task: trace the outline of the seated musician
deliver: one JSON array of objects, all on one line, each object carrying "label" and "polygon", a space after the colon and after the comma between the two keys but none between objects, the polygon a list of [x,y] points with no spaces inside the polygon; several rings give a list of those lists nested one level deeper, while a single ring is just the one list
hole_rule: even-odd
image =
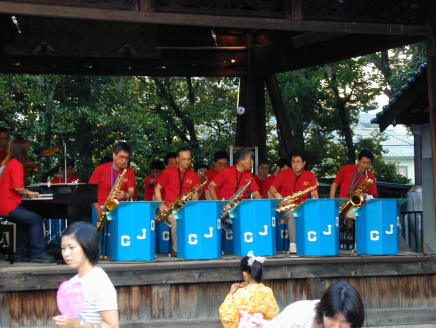
[{"label": "seated musician", "polygon": [[122,201],[128,200],[134,196],[136,186],[134,170],[128,166],[129,159],[131,155],[131,148],[126,142],[119,142],[114,147],[112,155],[112,161],[97,166],[94,171],[89,180],[89,184],[97,184],[97,196],[98,202],[93,205],[97,211],[97,215],[100,215],[106,201],[116,181],[119,174],[126,168],[128,169],[124,177],[124,181],[118,191],[115,195],[115,199]]},{"label": "seated musician", "polygon": [[229,157],[226,151],[219,151],[214,154],[214,159],[213,166],[206,174],[206,178],[208,179],[208,183],[203,187],[203,190],[205,195],[205,199],[210,200],[212,199],[209,192],[208,188],[210,183],[217,174],[223,169],[227,167],[228,167],[229,161]]},{"label": "seated musician", "polygon": [[147,201],[151,201],[153,198],[154,191],[156,179],[161,173],[164,169],[164,163],[159,160],[155,160],[151,162],[150,166],[150,170],[151,170],[149,175],[145,177],[144,182],[144,200]]},{"label": "seated musician", "polygon": [[81,182],[79,177],[74,176],[73,174],[75,165],[74,160],[69,160],[67,163],[67,179],[65,182],[64,168],[65,167],[61,165],[59,168],[59,175],[55,177],[51,180],[51,183],[64,183]]},{"label": "seated musician", "polygon": [[3,127],[0,127],[0,163],[6,158],[8,150],[9,134],[9,130]]},{"label": "seated musician", "polygon": [[266,161],[263,161],[259,163],[258,168],[258,173],[255,177],[257,185],[258,184],[261,195],[263,195],[265,194],[264,189],[264,183],[268,176],[268,173],[270,168],[270,164]]},{"label": "seated musician", "polygon": [[[314,173],[308,170],[305,170],[306,160],[304,153],[294,153],[291,157],[291,169],[282,170],[275,179],[270,188],[270,194],[275,198],[283,198],[308,188],[317,184],[317,179]],[[282,222],[288,223],[288,231],[290,244],[289,249],[289,253],[296,253],[297,249],[296,240],[296,228],[295,219],[292,211],[287,211],[283,213]],[[316,189],[309,193],[312,198],[319,198],[317,189]],[[296,201],[303,202],[308,198],[309,194],[304,194]]]},{"label": "seated musician", "polygon": [[16,239],[16,262],[22,262],[45,263],[54,262],[54,258],[47,254],[45,250],[46,243],[45,243],[42,218],[36,213],[20,206],[23,195],[32,198],[39,197],[38,193],[26,189],[24,185],[24,168],[23,163],[28,162],[28,154],[30,146],[30,141],[16,137],[13,140],[9,148],[7,157],[3,160],[2,165],[6,166],[0,177],[0,215],[4,217],[8,220],[17,224]]},{"label": "seated musician", "polygon": [[266,177],[263,183],[263,189],[262,198],[274,198],[274,196],[270,194],[269,190],[276,177],[277,177],[280,172],[286,169],[289,169],[291,166],[288,159],[282,158],[280,158],[274,166],[274,170],[272,174]]},{"label": "seated musician", "polygon": [[[155,188],[155,199],[158,201],[164,201],[160,208],[162,210],[166,209],[167,205],[177,200],[182,195],[190,191],[194,187],[200,184],[200,181],[197,173],[191,168],[192,158],[192,150],[188,147],[182,147],[177,151],[176,164],[178,165],[167,167],[160,175]],[[168,221],[171,226],[172,250],[171,254],[177,257],[177,222],[173,214],[169,214]],[[192,199],[197,200],[199,196],[195,194]]]},{"label": "seated musician", "polygon": [[[372,167],[373,155],[369,150],[364,149],[359,154],[357,164],[347,164],[342,166],[332,184],[330,190],[330,198],[335,198],[338,186],[340,185],[339,198],[348,198],[354,189],[361,184],[363,180],[367,177],[375,181],[376,178],[374,173],[368,170]],[[371,197],[379,195],[375,182],[367,192]],[[354,210],[350,209],[345,215],[346,218],[355,218]]]},{"label": "seated musician", "polygon": [[252,173],[253,161],[253,151],[245,149],[237,153],[235,157],[236,161],[235,165],[222,169],[212,180],[209,185],[208,190],[212,200],[229,200],[239,189],[245,185],[252,179],[250,185],[244,193],[242,199],[248,198],[248,192],[252,193],[253,198],[257,199],[261,198],[259,187],[256,182]]}]

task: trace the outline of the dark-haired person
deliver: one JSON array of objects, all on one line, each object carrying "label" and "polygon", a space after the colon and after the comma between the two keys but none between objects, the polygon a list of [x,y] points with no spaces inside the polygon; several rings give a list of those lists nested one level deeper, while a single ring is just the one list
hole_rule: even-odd
[{"label": "dark-haired person", "polygon": [[0,163],[6,158],[8,150],[9,134],[9,130],[3,127],[0,127]]},{"label": "dark-haired person", "polygon": [[208,188],[210,183],[217,174],[222,170],[228,167],[229,163],[229,157],[226,151],[219,151],[214,154],[214,158],[213,167],[209,169],[206,175],[207,180],[208,178],[208,182],[203,188],[206,200],[211,200],[212,198],[210,195]]},{"label": "dark-haired person", "polygon": [[165,157],[164,161],[167,168],[168,167],[169,167],[177,165],[177,160],[176,162],[177,154],[176,152],[169,152]]},{"label": "dark-haired person", "polygon": [[359,328],[363,326],[365,318],[364,306],[358,291],[352,286],[345,282],[339,282],[330,286],[323,294],[320,300],[304,300],[295,302],[287,306],[280,314],[270,321],[265,323],[264,328]]},{"label": "dark-haired person", "polygon": [[[208,178],[206,177],[208,170],[209,172],[209,168],[205,163],[201,163],[195,166],[196,173],[197,172],[200,182],[201,183],[203,183]],[[206,200],[205,192],[204,187],[199,191],[198,195],[198,199],[201,200]]]},{"label": "dark-haired person", "polygon": [[29,190],[25,188],[24,179],[24,168],[23,163],[28,162],[28,154],[30,146],[30,141],[16,137],[13,140],[9,148],[8,154],[1,164],[5,166],[0,178],[0,215],[4,217],[8,220],[17,224],[16,239],[16,261],[20,262],[49,263],[55,260],[45,252],[45,248],[46,244],[44,238],[42,218],[36,213],[20,206],[23,195],[32,198],[39,197],[38,193]]},{"label": "dark-haired person", "polygon": [[164,163],[159,160],[155,160],[151,162],[150,166],[150,170],[151,170],[149,175],[145,177],[144,182],[144,200],[147,201],[151,201],[153,198],[155,183],[157,178],[164,169]]},{"label": "dark-haired person", "polygon": [[243,257],[240,263],[240,268],[244,281],[241,283],[236,283],[232,285],[229,292],[225,298],[219,309],[219,317],[224,328],[234,328],[238,326],[243,317],[251,317],[251,320],[257,320],[260,325],[265,320],[272,320],[279,312],[279,308],[273,294],[272,289],[262,284],[262,264],[266,258],[254,256],[252,252],[249,252],[248,256]]},{"label": "dark-haired person", "polygon": [[[357,164],[347,164],[342,166],[332,184],[330,190],[330,198],[335,198],[338,186],[340,186],[339,198],[348,198],[354,189],[366,178],[376,179],[375,174],[369,170],[371,167],[373,159],[373,154],[364,148],[359,154]],[[370,196],[378,196],[378,192],[375,182],[367,192]],[[354,211],[349,211],[346,215],[347,218],[354,218]]]},{"label": "dark-haired person", "polygon": [[118,308],[116,291],[110,279],[103,269],[97,266],[99,251],[99,239],[98,234],[94,226],[85,222],[77,222],[68,226],[62,236],[61,243],[62,257],[69,267],[77,271],[77,275],[71,278],[69,283],[80,283],[84,295],[82,312],[75,318],[68,318],[63,315],[52,317],[57,327],[69,327],[74,328],[78,327],[91,328],[98,327],[119,328],[119,321]]},{"label": "dark-haired person", "polygon": [[[269,191],[273,198],[283,198],[293,194],[304,190],[317,184],[317,179],[315,174],[310,171],[305,169],[306,163],[306,159],[304,153],[294,153],[291,157],[291,169],[281,171],[275,179],[271,186]],[[296,253],[297,249],[296,240],[296,223],[292,211],[286,211],[282,217],[282,221],[287,222],[288,224],[289,239],[290,243],[289,248],[289,253]],[[317,188],[311,192],[305,194],[298,198],[297,202],[303,202],[310,196],[313,198],[319,198]]]},{"label": "dark-haired person", "polygon": [[89,180],[89,184],[97,184],[97,196],[98,202],[94,204],[98,215],[99,215],[105,202],[111,191],[120,173],[127,167],[127,171],[120,189],[115,196],[116,199],[122,201],[127,200],[134,197],[136,185],[135,178],[135,171],[130,167],[127,166],[131,155],[131,148],[126,142],[120,142],[115,145],[112,155],[112,161],[97,166],[94,171]]},{"label": "dark-haired person", "polygon": [[260,162],[258,166],[258,174],[254,177],[259,187],[259,191],[261,194],[262,196],[264,193],[264,184],[265,180],[268,176],[269,168],[270,170],[270,165],[269,163],[265,161],[266,162]]},{"label": "dark-haired person", "polygon": [[[160,175],[155,188],[155,199],[158,201],[165,201],[161,206],[161,210],[165,209],[169,204],[175,201],[183,194],[190,191],[194,187],[201,183],[200,182],[198,175],[195,171],[191,169],[192,157],[192,150],[188,147],[182,147],[177,151],[177,155],[176,159],[177,165],[166,168]],[[171,226],[172,250],[172,255],[177,257],[177,222],[174,215],[170,214],[168,220]],[[195,194],[192,199],[197,200],[199,195]]]},{"label": "dark-haired person", "polygon": [[241,150],[236,157],[236,164],[221,170],[211,181],[208,188],[209,193],[212,200],[229,200],[235,192],[248,183],[251,178],[251,183],[241,198],[246,199],[251,191],[253,198],[257,199],[261,198],[259,187],[256,182],[252,173],[253,161],[253,152],[249,150]]},{"label": "dark-haired person", "polygon": [[291,165],[288,160],[284,158],[280,158],[276,163],[274,166],[274,170],[272,174],[266,177],[263,183],[263,189],[262,198],[274,198],[274,196],[270,194],[269,190],[275,179],[281,171],[288,169],[292,166]]},{"label": "dark-haired person", "polygon": [[71,160],[67,162],[67,180],[65,180],[64,170],[64,166],[60,166],[58,176],[54,177],[51,181],[51,183],[64,183],[81,182],[79,177],[74,176],[74,170],[75,164],[73,160]]}]

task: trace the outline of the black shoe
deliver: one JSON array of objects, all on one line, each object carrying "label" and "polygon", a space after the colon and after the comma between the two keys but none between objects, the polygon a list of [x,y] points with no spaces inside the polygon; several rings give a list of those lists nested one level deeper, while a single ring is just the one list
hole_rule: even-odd
[{"label": "black shoe", "polygon": [[56,262],[55,258],[50,255],[44,253],[30,259],[31,264],[32,263],[54,263]]},{"label": "black shoe", "polygon": [[30,262],[30,257],[26,256],[20,256],[16,255],[15,258],[15,262]]}]

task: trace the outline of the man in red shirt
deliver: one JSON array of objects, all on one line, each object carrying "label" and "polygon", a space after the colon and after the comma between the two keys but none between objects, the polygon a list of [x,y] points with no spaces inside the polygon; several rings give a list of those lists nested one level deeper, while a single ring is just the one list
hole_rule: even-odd
[{"label": "man in red shirt", "polygon": [[[375,181],[376,177],[369,169],[370,169],[373,159],[373,154],[365,149],[359,153],[357,164],[347,164],[341,167],[341,168],[330,188],[330,198],[335,198],[337,187],[340,186],[339,198],[348,198],[355,188],[361,184],[366,177],[373,179]],[[367,192],[371,198],[378,195],[378,191],[375,183],[374,183]],[[354,218],[355,216],[354,211],[350,210],[346,215],[347,218]]]},{"label": "man in red shirt", "polygon": [[6,158],[7,154],[9,137],[9,132],[6,128],[0,127],[0,164],[1,166],[1,162]]},{"label": "man in red shirt", "polygon": [[[208,182],[203,188],[205,195],[206,200],[211,200],[212,198],[209,192],[208,188],[210,183],[217,174],[223,169],[227,168],[229,163],[229,158],[228,154],[224,151],[219,151],[214,154],[214,160],[213,167],[206,172],[206,177],[208,180]],[[218,190],[217,191],[219,194]]]},{"label": "man in red shirt", "polygon": [[154,189],[156,180],[157,178],[164,169],[164,164],[161,160],[156,160],[151,162],[150,167],[151,170],[150,175],[146,176],[146,177],[144,181],[144,200],[147,201],[151,201],[153,198]]},{"label": "man in red shirt", "polygon": [[252,193],[253,198],[257,199],[261,198],[259,187],[253,177],[252,171],[253,163],[253,152],[249,150],[241,150],[236,156],[236,164],[221,170],[212,180],[209,185],[208,190],[212,200],[224,199],[227,200],[231,198],[235,192],[248,183],[252,179],[249,186],[243,195],[242,199],[248,198],[248,192]]},{"label": "man in red shirt", "polygon": [[[306,162],[305,155],[302,153],[294,153],[291,157],[291,169],[282,170],[275,179],[270,188],[270,194],[275,198],[283,198],[308,188],[317,184],[317,179],[314,173],[308,170],[305,170]],[[295,219],[292,211],[288,211],[283,214],[282,219],[283,222],[288,222],[288,231],[290,244],[289,249],[289,253],[296,253],[296,230]],[[307,192],[296,201],[301,203],[307,199],[309,195]],[[311,198],[319,198],[317,188],[310,193]]]},{"label": "man in red shirt", "polygon": [[122,201],[128,200],[134,196],[136,186],[134,170],[130,167],[127,166],[128,164],[131,153],[131,148],[126,142],[120,142],[115,145],[112,155],[112,161],[97,166],[94,171],[89,180],[89,184],[97,184],[97,195],[98,203],[93,204],[97,211],[97,215],[100,215],[104,205],[119,175],[126,167],[127,171],[125,175],[119,191],[115,195],[115,199]]},{"label": "man in red shirt", "polygon": [[290,168],[290,164],[288,159],[280,158],[274,166],[274,172],[270,175],[265,178],[263,182],[262,198],[274,198],[272,194],[271,196],[269,192],[271,186],[275,179],[281,171],[285,170]]},{"label": "man in red shirt", "polygon": [[54,262],[54,258],[47,254],[45,250],[46,244],[44,238],[42,218],[35,212],[29,210],[21,206],[23,195],[32,198],[39,197],[38,193],[26,189],[24,183],[24,163],[28,161],[28,153],[30,146],[29,141],[17,137],[12,140],[10,157],[7,161],[3,172],[0,176],[0,215],[4,217],[9,221],[16,223],[17,228],[16,233],[16,262],[22,262],[47,263]]},{"label": "man in red shirt", "polygon": [[270,168],[270,166],[268,162],[260,162],[260,164],[258,166],[258,173],[255,177],[257,185],[258,184],[261,195],[265,194],[264,193],[264,183],[267,177],[268,177],[268,173]]},{"label": "man in red shirt", "polygon": [[[191,169],[192,157],[192,150],[188,147],[182,147],[177,152],[176,161],[177,165],[168,167],[161,173],[155,187],[155,199],[158,201],[165,201],[160,207],[161,211],[165,209],[169,204],[175,201],[182,195],[188,192],[201,183],[197,173]],[[177,222],[173,214],[169,214],[168,221],[171,226],[172,248],[172,255],[177,257]],[[195,194],[194,193],[193,200],[197,200],[199,195]],[[161,194],[163,190],[164,195]]]},{"label": "man in red shirt", "polygon": [[73,176],[75,164],[73,160],[71,160],[67,162],[67,181],[65,181],[64,170],[64,166],[61,165],[59,168],[59,175],[55,177],[51,180],[51,183],[71,183],[77,181],[77,182],[81,182],[79,177]]}]

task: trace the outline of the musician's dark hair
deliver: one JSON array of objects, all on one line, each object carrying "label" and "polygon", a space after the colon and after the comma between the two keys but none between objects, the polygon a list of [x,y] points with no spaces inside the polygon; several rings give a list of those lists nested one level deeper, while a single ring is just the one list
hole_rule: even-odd
[{"label": "musician's dark hair", "polygon": [[203,162],[201,162],[195,165],[195,170],[200,170],[198,169],[204,168],[209,169],[209,166]]},{"label": "musician's dark hair", "polygon": [[291,167],[289,159],[284,158],[280,158],[277,162],[276,164],[279,168],[283,168],[285,166]]},{"label": "musician's dark hair", "polygon": [[9,130],[8,129],[4,127],[0,127],[0,133],[6,133],[4,132],[9,133]]},{"label": "musician's dark hair", "polygon": [[244,159],[248,156],[249,156],[253,157],[254,155],[253,151],[249,149],[240,149],[235,155],[235,163],[237,163]]},{"label": "musician's dark hair", "polygon": [[370,159],[372,163],[374,157],[372,153],[368,150],[367,149],[363,149],[359,154],[358,156],[358,160],[361,160],[362,157],[365,157]]},{"label": "musician's dark hair", "polygon": [[321,297],[320,302],[316,305],[315,312],[315,320],[317,324],[322,324],[324,316],[332,318],[339,314],[343,315],[352,328],[359,328],[363,326],[365,318],[364,306],[359,293],[353,286],[345,282],[338,282],[328,287]]},{"label": "musician's dark hair", "polygon": [[127,152],[127,153],[131,154],[131,149],[130,145],[129,145],[125,142],[118,142],[114,147],[114,153],[117,154],[121,151]]},{"label": "musician's dark hair", "polygon": [[160,171],[164,170],[165,166],[163,162],[159,160],[153,160],[150,164],[150,169],[153,170],[160,170]]},{"label": "musician's dark hair", "polygon": [[299,157],[303,160],[301,161],[307,162],[307,154],[306,156],[305,152],[301,151],[296,151],[291,154],[291,160],[294,157]]},{"label": "musician's dark hair", "polygon": [[86,257],[93,265],[97,264],[99,256],[99,235],[94,225],[87,222],[79,221],[80,222],[75,222],[68,226],[62,235],[62,237],[67,236],[71,236],[75,238],[81,247]]},{"label": "musician's dark hair", "polygon": [[189,151],[191,155],[192,158],[193,154],[193,153],[191,148],[187,146],[182,146],[184,147],[180,147],[177,151],[176,153],[177,155],[178,158],[181,152]]},{"label": "musician's dark hair", "polygon": [[175,158],[177,157],[177,153],[175,152],[170,152],[165,156],[164,161],[165,165],[167,165],[170,158]]},{"label": "musician's dark hair", "polygon": [[240,266],[241,272],[247,272],[255,281],[259,283],[262,282],[262,275],[263,267],[261,263],[255,260],[252,264],[251,267],[248,263],[248,261],[250,257],[246,256],[241,259]]},{"label": "musician's dark hair", "polygon": [[214,162],[215,162],[221,159],[225,159],[229,160],[229,154],[228,156],[227,152],[223,151],[217,151],[216,153],[215,151],[214,158]]},{"label": "musician's dark hair", "polygon": [[260,167],[262,165],[268,165],[269,167],[270,163],[267,161],[261,161],[258,163],[258,167]]},{"label": "musician's dark hair", "polygon": [[10,159],[14,158],[21,162],[22,163],[27,162],[29,159],[28,155],[30,146],[30,142],[27,140],[20,137],[14,137],[9,147],[8,154],[8,158]]}]

